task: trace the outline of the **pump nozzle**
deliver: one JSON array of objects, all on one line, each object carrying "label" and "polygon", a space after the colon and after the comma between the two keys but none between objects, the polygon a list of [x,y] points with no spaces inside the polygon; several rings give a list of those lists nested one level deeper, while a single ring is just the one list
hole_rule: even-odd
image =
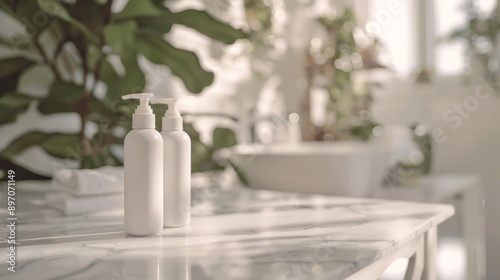
[{"label": "pump nozzle", "polygon": [[149,100],[153,95],[153,93],[139,93],[135,94],[130,94],[122,96],[122,99],[139,99],[140,103],[136,109],[132,117],[133,119],[132,128],[137,129],[151,128],[155,128],[155,120],[154,115],[152,109],[149,105]]},{"label": "pump nozzle", "polygon": [[178,110],[177,105],[177,99],[173,98],[160,98],[158,99],[151,100],[151,104],[167,104],[168,106],[167,110],[164,115],[162,119],[162,130],[182,130],[183,127],[182,122],[182,118]]},{"label": "pump nozzle", "polygon": [[150,99],[153,95],[153,93],[139,93],[135,94],[130,94],[122,96],[123,99],[139,99],[140,103],[138,107],[136,108],[135,113],[136,114],[152,114],[153,112],[150,106],[149,105],[149,101]]}]

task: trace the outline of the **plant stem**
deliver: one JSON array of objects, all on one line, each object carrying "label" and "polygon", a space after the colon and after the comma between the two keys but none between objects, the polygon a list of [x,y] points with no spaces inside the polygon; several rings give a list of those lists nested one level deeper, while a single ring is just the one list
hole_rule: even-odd
[{"label": "plant stem", "polygon": [[91,96],[91,92],[87,90],[88,69],[87,60],[87,54],[86,43],[81,44],[82,48],[78,48],[81,60],[83,79],[83,86],[84,90],[83,95],[80,101],[78,112],[80,116],[81,129],[79,135],[83,154],[89,154],[91,150],[89,141],[85,134],[87,121],[88,121],[88,116],[90,100]]},{"label": "plant stem", "polygon": [[[93,151],[93,152],[97,154],[101,152],[102,148],[107,145],[112,135],[112,131],[115,125],[116,125],[116,121],[112,121],[109,126],[107,130],[104,134],[100,141],[94,146]],[[95,96],[95,90],[100,78],[100,72],[102,64],[106,57],[104,53],[98,60],[95,65],[93,70],[92,70],[94,78],[94,83],[90,91],[91,96]]]},{"label": "plant stem", "polygon": [[90,91],[92,95],[95,95],[95,90],[100,78],[100,73],[101,67],[103,62],[106,57],[107,56],[103,54],[98,60],[96,63],[92,72],[93,72],[94,79],[94,83]]},{"label": "plant stem", "polygon": [[[69,39],[68,36],[64,36],[66,37],[62,38],[56,47],[55,52],[54,50],[53,61],[56,62],[57,60],[57,59],[61,53],[65,44],[68,40]],[[58,37],[57,34],[54,36]]]},{"label": "plant stem", "polygon": [[53,62],[56,66],[60,57],[63,66],[63,72],[68,74],[68,75],[73,82],[75,72],[69,60],[68,55],[66,51],[64,51],[64,47],[67,42],[71,42],[71,37],[67,34],[67,30],[62,26],[58,26],[63,30],[60,30],[63,34],[60,39],[58,28],[55,27],[50,29],[54,41],[59,41],[58,45],[57,45],[52,57]]},{"label": "plant stem", "polygon": [[100,153],[105,146],[109,144],[111,140],[113,135],[112,132],[116,125],[116,120],[110,123],[106,131],[101,139],[98,144],[97,143],[93,150],[96,154]]},{"label": "plant stem", "polygon": [[43,62],[48,65],[55,76],[59,81],[61,78],[61,76],[56,66],[48,57],[40,43],[37,36],[33,39],[33,43],[40,53],[43,59]]},{"label": "plant stem", "polygon": [[83,154],[88,154],[90,151],[90,144],[86,136],[85,132],[86,128],[86,124],[88,120],[88,116],[89,92],[85,90],[81,100],[80,102],[80,106],[79,111],[81,128],[79,133],[80,141],[82,149]]},{"label": "plant stem", "polygon": [[[95,146],[93,150],[94,153],[99,154],[102,150],[102,148],[106,146],[109,142],[112,137],[112,133],[113,129],[116,125],[116,119],[109,124],[109,125],[101,140]],[[94,78],[94,83],[90,91],[90,97],[95,95],[96,87],[100,79],[100,73],[102,64],[106,58],[106,54],[102,54],[102,56],[98,60],[95,65],[92,71]],[[111,16],[111,7],[114,0],[109,0],[103,7],[102,14],[103,12],[103,24],[106,25],[109,23]],[[105,42],[102,32],[100,35],[101,43],[104,44]]]},{"label": "plant stem", "polygon": [[[72,81],[75,82],[75,67],[72,66],[71,59],[70,53],[69,55],[70,50],[65,50],[64,47],[64,43],[59,53],[55,53],[55,55],[54,62],[60,56],[61,60],[65,67],[69,72],[69,76],[70,76]],[[76,48],[76,43],[72,39],[70,35],[68,35],[68,31],[66,27],[62,26],[61,27],[62,30],[61,33],[66,34],[61,40],[73,44]],[[56,35],[59,39],[59,37],[56,31]]]}]

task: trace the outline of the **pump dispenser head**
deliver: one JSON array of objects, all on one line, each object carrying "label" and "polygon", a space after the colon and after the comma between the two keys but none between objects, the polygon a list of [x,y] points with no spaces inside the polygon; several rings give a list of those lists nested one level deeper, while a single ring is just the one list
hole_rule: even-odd
[{"label": "pump dispenser head", "polygon": [[149,99],[154,95],[151,93],[138,93],[136,94],[130,94],[122,96],[123,99],[139,99],[140,103],[132,116],[132,129],[155,129],[155,117],[153,113],[152,109],[149,105]]},{"label": "pump dispenser head", "polygon": [[162,119],[162,130],[166,131],[177,130],[182,130],[183,128],[182,118],[178,110],[177,105],[177,99],[171,98],[161,98],[159,99],[150,100],[152,104],[167,104],[168,108],[164,115]]}]

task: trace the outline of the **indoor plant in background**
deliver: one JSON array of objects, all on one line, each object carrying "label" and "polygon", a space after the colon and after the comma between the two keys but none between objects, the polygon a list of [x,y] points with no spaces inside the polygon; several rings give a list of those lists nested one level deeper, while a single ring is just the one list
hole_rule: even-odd
[{"label": "indoor plant in background", "polygon": [[498,7],[492,10],[490,14],[486,16],[480,13],[475,1],[469,0],[466,4],[464,9],[467,15],[467,19],[464,25],[455,28],[438,41],[440,43],[449,43],[458,41],[462,41],[466,43],[466,47],[464,55],[464,59],[470,63],[466,63],[469,67],[465,82],[475,81],[477,78],[481,77],[497,86],[498,80],[498,66],[496,62],[498,55],[498,33],[500,30],[499,14]]},{"label": "indoor plant in background", "polygon": [[[318,37],[313,39],[307,48],[304,60],[304,64],[307,84],[306,89],[306,101],[309,103],[311,92],[315,87],[323,89],[327,94],[328,98],[326,104],[326,119],[323,125],[317,126],[312,123],[309,110],[310,104],[306,103],[306,130],[308,140],[325,141],[333,141],[354,139],[367,140],[373,135],[372,130],[378,125],[372,119],[369,112],[369,108],[371,104],[371,97],[368,86],[370,81],[362,81],[355,83],[353,77],[355,72],[364,69],[368,71],[374,68],[384,68],[374,60],[374,46],[378,43],[376,39],[363,34],[356,24],[356,19],[352,9],[344,8],[339,11],[337,15],[330,17],[318,17],[317,21],[326,33],[326,39],[322,40]],[[356,31],[362,39],[356,38]]]},{"label": "indoor plant in background", "polygon": [[257,0],[245,0],[244,3],[246,21],[248,22],[248,38],[252,45],[250,54],[251,60],[251,67],[255,76],[260,79],[264,79],[274,73],[276,60],[280,58],[286,50],[287,47],[284,38],[284,26],[287,20],[284,4],[282,0],[267,1]]},{"label": "indoor plant in background", "polygon": [[[276,139],[275,135],[268,137],[260,137],[269,134],[275,134],[284,128],[283,124],[279,127],[274,126],[280,122],[275,120],[283,119],[286,114],[283,95],[278,89],[283,82],[277,67],[279,62],[283,57],[288,47],[285,38],[285,28],[287,24],[287,15],[285,7],[285,1],[281,0],[266,1],[258,0],[243,0],[244,20],[247,26],[248,41],[241,55],[247,62],[248,76],[237,81],[237,88],[240,112],[237,117],[240,129],[238,134],[240,144],[257,143],[267,143]],[[276,127],[274,133],[265,133],[269,126]]]},{"label": "indoor plant in background", "polygon": [[[131,126],[131,106],[119,100],[122,94],[143,91],[146,83],[146,74],[139,65],[139,59],[145,58],[152,63],[167,66],[173,74],[181,79],[188,90],[197,94],[213,82],[214,74],[202,67],[196,54],[190,51],[177,48],[164,39],[174,24],[181,24],[213,39],[228,44],[247,37],[244,32],[214,18],[204,11],[191,9],[173,13],[163,1],[151,0],[144,1],[130,0],[120,12],[112,12],[113,1],[87,1],[27,0],[21,1],[1,0],[0,10],[24,27],[24,32],[1,37],[0,45],[11,50],[11,55],[0,58],[0,126],[14,122],[33,105],[42,115],[61,114],[77,114],[80,120],[80,127],[76,133],[47,133],[41,130],[28,131],[0,150],[0,170],[16,169],[17,179],[38,179],[46,177],[21,167],[15,157],[30,147],[36,146],[52,157],[67,159],[78,163],[80,168],[94,168],[105,165],[122,165],[122,160],[112,147],[122,147],[124,131]],[[230,129],[219,128],[214,131],[214,144],[210,147],[201,142],[196,130],[189,124],[184,124],[193,141],[193,172],[213,168],[220,168],[219,164],[212,161],[211,156],[216,149],[236,144],[234,134]],[[45,96],[37,96],[19,90],[23,75],[35,68],[41,68],[51,73],[50,85]],[[157,111],[157,116],[161,117],[162,113]]]}]

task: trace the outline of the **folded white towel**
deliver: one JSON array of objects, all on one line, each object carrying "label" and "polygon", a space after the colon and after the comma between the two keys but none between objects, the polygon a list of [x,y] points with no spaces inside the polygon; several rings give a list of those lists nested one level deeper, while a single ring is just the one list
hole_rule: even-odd
[{"label": "folded white towel", "polygon": [[73,169],[59,169],[54,172],[52,181],[52,185],[55,189],[72,194],[79,195],[99,194],[123,192],[124,188],[124,174],[123,167],[104,166],[96,169],[85,169],[81,170]]},{"label": "folded white towel", "polygon": [[124,200],[123,193],[94,195],[84,195],[76,196],[66,193],[59,192],[47,194],[46,199],[47,205],[60,210],[67,216],[88,214],[100,212],[118,210],[123,209]]}]

